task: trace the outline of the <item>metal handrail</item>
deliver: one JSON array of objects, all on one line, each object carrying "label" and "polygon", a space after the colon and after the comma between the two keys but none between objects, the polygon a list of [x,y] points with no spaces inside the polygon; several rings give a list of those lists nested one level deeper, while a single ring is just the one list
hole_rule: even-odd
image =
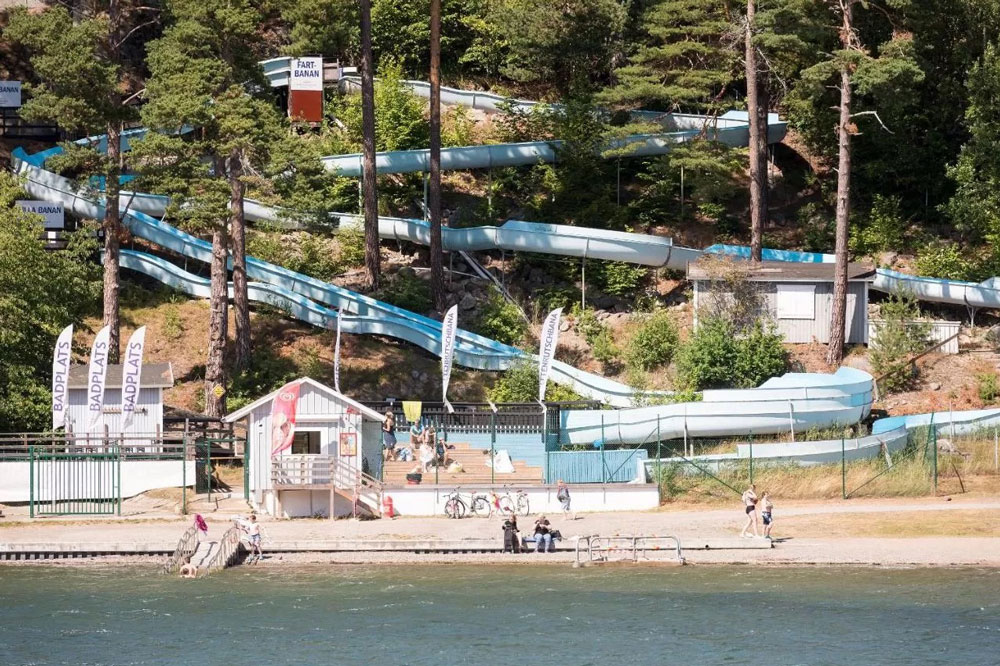
[{"label": "metal handrail", "polygon": [[[586,542],[587,546],[587,563],[598,561],[608,561],[608,554],[613,551],[620,550],[624,552],[631,552],[631,562],[638,562],[641,557],[645,558],[647,550],[662,551],[657,542],[669,541],[676,554],[676,558],[680,564],[684,562],[681,543],[678,537],[670,535],[607,536],[592,535],[578,538],[576,546],[576,559],[573,567],[578,567],[584,564],[581,560],[581,543]],[[622,547],[614,547],[615,543],[621,543]]]},{"label": "metal handrail", "polygon": [[196,526],[192,525],[182,535],[173,553],[164,565],[163,570],[166,573],[172,573],[184,558],[192,556],[197,549],[198,543]]},{"label": "metal handrail", "polygon": [[242,546],[242,536],[243,530],[237,526],[233,526],[226,531],[221,538],[218,545],[218,549],[208,562],[200,569],[199,575],[204,575],[217,568],[226,568],[232,565]]}]

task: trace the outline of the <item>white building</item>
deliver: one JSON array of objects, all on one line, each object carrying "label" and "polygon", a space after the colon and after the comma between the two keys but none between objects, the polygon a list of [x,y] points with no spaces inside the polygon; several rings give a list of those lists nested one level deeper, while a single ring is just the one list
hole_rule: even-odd
[{"label": "white building", "polygon": [[[143,435],[157,435],[163,432],[163,390],[173,386],[174,380],[171,363],[163,363],[147,363],[142,366],[137,407],[128,432]],[[70,368],[68,380],[68,399],[67,430],[83,437],[88,430],[90,416],[87,402],[88,380],[88,365],[75,365]],[[122,365],[112,364],[107,367],[104,402],[101,421],[92,433],[103,437],[105,430],[112,435],[121,434],[122,412]]]},{"label": "white building", "polygon": [[290,449],[272,456],[271,412],[275,391],[224,417],[226,423],[245,422],[250,471],[249,480],[252,501],[260,510],[277,517],[344,516],[362,509],[378,514],[381,486],[373,477],[380,467],[382,452],[381,431],[382,415],[377,412],[310,378],[302,378],[297,406],[294,439]]}]

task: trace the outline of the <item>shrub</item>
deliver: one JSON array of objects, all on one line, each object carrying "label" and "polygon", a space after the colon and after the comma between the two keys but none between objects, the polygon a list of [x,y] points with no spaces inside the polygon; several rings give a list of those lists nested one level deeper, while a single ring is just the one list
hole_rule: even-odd
[{"label": "shrub", "polygon": [[626,361],[629,366],[643,370],[649,370],[657,366],[669,363],[672,359],[679,340],[677,329],[669,313],[665,311],[655,313],[644,322],[628,342],[625,352]]},{"label": "shrub", "polygon": [[574,287],[566,285],[551,285],[540,289],[535,292],[533,305],[538,317],[544,317],[547,313],[556,308],[561,308],[568,309],[580,301],[580,291]]},{"label": "shrub", "polygon": [[347,227],[340,230],[337,237],[339,248],[339,252],[338,259],[344,267],[356,267],[363,266],[365,262],[365,240],[364,231],[359,227]]},{"label": "shrub", "polygon": [[626,262],[610,261],[605,261],[592,264],[598,268],[594,273],[594,279],[597,286],[605,293],[618,296],[634,295],[647,278],[649,272],[647,268]]},{"label": "shrub", "polygon": [[594,358],[601,363],[602,368],[605,372],[609,372],[617,368],[620,360],[620,349],[614,344],[610,330],[605,330],[598,334],[595,338],[591,345]]},{"label": "shrub", "polygon": [[300,375],[297,365],[292,359],[280,355],[267,345],[258,345],[251,359],[251,367],[232,378],[227,396],[227,406],[230,411],[238,409],[266,394],[277,389]]},{"label": "shrub", "polygon": [[184,334],[184,327],[178,307],[174,304],[169,304],[164,310],[164,320],[162,332],[167,339],[176,341]]},{"label": "shrub", "polygon": [[934,244],[923,247],[918,252],[916,262],[917,274],[924,276],[958,280],[974,280],[978,277],[978,268],[975,262],[969,259],[967,254],[962,251],[958,244],[947,243],[949,244]]},{"label": "shrub", "polygon": [[927,346],[931,324],[917,321],[921,314],[918,302],[911,293],[904,291],[894,291],[880,306],[880,318],[873,322],[875,336],[869,350],[869,359],[876,376],[881,378],[878,385],[883,392],[891,393],[906,388],[915,376],[914,369],[904,362],[909,355],[919,352]]},{"label": "shrub", "polygon": [[374,297],[387,303],[419,313],[427,312],[432,306],[432,298],[429,284],[409,271],[401,271],[384,283],[382,287],[375,293]]},{"label": "shrub", "polygon": [[701,321],[698,328],[687,342],[679,350],[677,362],[678,374],[682,384],[689,389],[697,390],[728,387],[749,388],[757,386],[767,379],[782,373],[787,367],[788,355],[782,344],[782,337],[759,321],[745,333],[739,336],[735,331],[733,324],[722,318],[710,317]]},{"label": "shrub", "polygon": [[597,337],[607,329],[597,318],[593,310],[585,310],[578,316],[577,323],[577,330],[592,347]]},{"label": "shrub", "polygon": [[[500,376],[494,385],[488,391],[489,399],[495,403],[524,402],[535,402],[538,397],[538,365],[528,361],[521,361],[514,364]],[[569,389],[549,381],[546,388],[545,401],[569,401],[580,400],[581,396]]]},{"label": "shrub", "polygon": [[888,196],[876,195],[864,226],[855,226],[851,231],[850,242],[853,253],[872,256],[880,252],[893,250],[898,251],[903,250],[907,246],[906,223],[900,210],[901,202],[899,196]]},{"label": "shrub", "polygon": [[978,394],[980,398],[984,403],[991,404],[995,402],[1000,395],[1000,384],[996,373],[991,372],[976,374]]},{"label": "shrub", "polygon": [[514,304],[510,303],[497,291],[493,290],[484,304],[480,307],[479,312],[472,325],[472,329],[479,334],[509,345],[518,345],[523,339],[528,327],[518,308]]}]

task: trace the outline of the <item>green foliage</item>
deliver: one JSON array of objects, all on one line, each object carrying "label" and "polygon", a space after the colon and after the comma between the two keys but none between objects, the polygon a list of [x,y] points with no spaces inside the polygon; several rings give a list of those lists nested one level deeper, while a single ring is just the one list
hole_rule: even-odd
[{"label": "green foliage", "polygon": [[300,372],[295,362],[290,358],[282,356],[270,345],[258,345],[251,359],[251,364],[248,369],[232,378],[227,396],[227,406],[230,411],[236,410],[277,389],[300,376]]},{"label": "green foliage", "polygon": [[352,0],[278,0],[281,18],[290,25],[288,38],[289,42],[283,49],[285,53],[293,57],[311,54],[321,54],[328,60],[338,59],[342,62],[347,62],[352,55],[352,48],[359,38],[359,20],[357,3]]},{"label": "green foliage", "polygon": [[785,371],[788,363],[788,355],[782,344],[782,337],[758,321],[745,334],[739,335],[730,321],[719,317],[710,317],[700,320],[697,329],[679,351],[677,361],[678,376],[685,387],[696,390],[727,387],[750,388],[758,386],[764,381]]},{"label": "green foliage", "polygon": [[[424,115],[425,103],[409,91],[403,84],[404,79],[402,67],[395,58],[387,56],[380,62],[375,89],[376,151],[388,151],[426,148],[429,140],[429,131],[427,121]],[[332,97],[327,113],[339,119],[346,127],[345,136],[349,146],[359,149],[362,141],[362,119],[360,94],[344,94]]]},{"label": "green foliage", "polygon": [[480,307],[476,318],[472,324],[472,330],[484,336],[509,345],[519,345],[528,331],[528,326],[517,307],[508,301],[497,291],[491,290],[488,298]]},{"label": "green foliage", "polygon": [[901,214],[901,199],[897,196],[884,196],[878,193],[875,197],[865,225],[859,226],[855,225],[851,230],[850,237],[851,250],[856,254],[874,256],[881,252],[890,251],[900,252],[908,248],[907,225]]},{"label": "green foliage", "polygon": [[433,304],[429,282],[418,277],[410,271],[402,270],[383,282],[382,286],[373,296],[377,299],[396,306],[419,313],[424,313],[430,310]]},{"label": "green foliage", "polygon": [[981,279],[979,269],[975,260],[970,258],[968,252],[962,250],[955,243],[933,243],[919,249],[916,260],[916,273],[923,276],[957,280],[972,280]]},{"label": "green foliage", "polygon": [[630,367],[647,371],[661,365],[668,364],[672,359],[677,348],[679,339],[677,328],[670,314],[666,311],[658,311],[644,321],[629,341],[625,349],[625,360]]},{"label": "green foliage", "polygon": [[339,259],[343,266],[351,268],[363,266],[365,258],[365,241],[363,229],[359,227],[347,227],[341,229],[337,235],[337,239],[339,247]]},{"label": "green foliage", "polygon": [[247,236],[247,252],[252,256],[325,281],[329,281],[344,272],[345,263],[341,244],[318,233],[300,233],[284,234],[274,231],[252,230]]},{"label": "green foliage", "polygon": [[443,147],[468,146],[473,144],[473,129],[476,123],[467,108],[463,106],[453,106],[444,112],[442,120],[441,140]]},{"label": "green foliage", "polygon": [[879,387],[885,394],[905,389],[916,376],[917,368],[904,362],[910,355],[920,352],[928,345],[931,328],[930,323],[919,321],[921,314],[919,304],[914,295],[906,291],[894,291],[887,299],[880,304],[879,319],[872,322],[874,330],[874,339],[869,347],[869,360],[879,383]]},{"label": "green foliage", "polygon": [[604,371],[609,372],[617,368],[620,362],[621,356],[621,351],[614,342],[611,331],[605,329],[595,337],[591,344],[592,348],[592,353],[595,359],[600,362]]},{"label": "green foliage", "polygon": [[178,307],[173,304],[169,304],[164,310],[164,319],[162,331],[164,336],[170,340],[175,341],[181,338],[184,333],[184,328]]},{"label": "green foliage", "polygon": [[580,303],[580,290],[575,287],[565,284],[555,284],[536,289],[532,295],[532,304],[535,318],[544,317],[547,313],[556,308],[570,309],[574,305]]},{"label": "green foliage", "polygon": [[976,375],[977,391],[980,398],[985,404],[994,404],[1000,396],[1000,382],[995,372],[989,372],[987,373],[981,373]]},{"label": "green foliage", "polygon": [[[495,403],[502,403],[535,402],[538,398],[538,366],[531,362],[525,361],[515,363],[499,376],[495,384],[488,391],[488,398]],[[549,381],[546,387],[545,400],[551,402],[580,400],[581,396],[571,390]]]},{"label": "green foliage", "polygon": [[97,265],[90,260],[96,250],[96,243],[88,237],[93,227],[72,235],[68,251],[48,252],[40,238],[41,226],[36,216],[23,213],[14,201],[25,197],[14,177],[0,172],[0,323],[0,430],[11,432],[48,431],[50,427],[52,351],[58,334],[69,324],[81,325],[84,317],[99,308],[100,284]]},{"label": "green foliage", "polygon": [[598,336],[605,332],[606,328],[596,317],[593,309],[587,309],[579,314],[576,324],[577,331],[582,335],[588,344],[593,345]]},{"label": "green foliage", "polygon": [[626,262],[610,261],[599,261],[588,264],[588,277],[592,275],[597,287],[605,293],[617,296],[624,296],[635,295],[649,276],[649,270],[642,266]]}]

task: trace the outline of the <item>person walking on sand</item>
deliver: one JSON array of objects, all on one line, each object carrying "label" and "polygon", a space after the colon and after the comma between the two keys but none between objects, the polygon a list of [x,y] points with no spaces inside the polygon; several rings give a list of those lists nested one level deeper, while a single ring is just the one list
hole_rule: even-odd
[{"label": "person walking on sand", "polygon": [[261,526],[257,521],[257,517],[255,513],[251,513],[248,524],[246,526],[246,532],[249,538],[251,549],[250,558],[248,564],[258,563],[262,557],[262,544]]},{"label": "person walking on sand", "polygon": [[761,514],[762,521],[764,526],[763,533],[764,538],[770,539],[773,522],[772,512],[773,508],[773,504],[767,491],[763,491],[761,498],[761,505],[762,509]]},{"label": "person walking on sand", "polygon": [[747,531],[752,525],[755,536],[759,536],[757,520],[756,504],[758,500],[755,490],[755,485],[751,484],[747,490],[741,495],[741,500],[745,508],[746,518],[746,523],[741,532],[741,537],[748,537]]},{"label": "person walking on sand", "polygon": [[569,516],[571,508],[571,497],[569,489],[563,480],[558,480],[556,497],[560,504],[565,518],[569,520]]}]

